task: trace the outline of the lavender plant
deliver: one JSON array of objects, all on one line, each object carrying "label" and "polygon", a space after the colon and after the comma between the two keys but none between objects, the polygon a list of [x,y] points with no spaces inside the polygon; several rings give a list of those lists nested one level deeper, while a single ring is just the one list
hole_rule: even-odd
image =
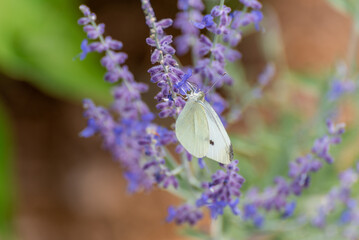
[{"label": "lavender plant", "polygon": [[[323,113],[322,125],[326,125],[327,132],[315,140],[310,150],[289,163],[286,176],[276,176],[272,183],[263,188],[255,187],[239,174],[240,161],[236,160],[227,165],[216,165],[204,159],[195,160],[176,140],[174,124],[167,128],[156,123],[155,118],[169,118],[174,122],[185,105],[187,92],[196,88],[206,93],[206,99],[226,124],[224,112],[234,120],[240,116],[235,113],[237,102],[226,99],[216,89],[232,85],[237,79],[227,71],[228,62],[235,62],[242,57],[236,47],[241,41],[244,29],[251,25],[254,30],[260,30],[263,17],[261,3],[256,0],[239,0],[243,10],[233,10],[225,5],[225,0],[219,0],[208,14],[204,14],[205,4],[200,0],[178,0],[178,13],[175,20],[169,19],[158,20],[149,0],[140,0],[149,32],[146,42],[152,50],[150,61],[154,65],[148,70],[149,76],[147,83],[137,82],[126,63],[127,54],[121,51],[123,43],[104,35],[106,25],[96,23],[96,15],[87,7],[81,4],[80,9],[84,16],[78,21],[88,36],[81,44],[81,61],[89,52],[97,52],[103,55],[101,63],[106,70],[105,81],[118,84],[112,89],[113,103],[109,108],[97,106],[89,99],[84,100],[85,116],[88,120],[88,126],[79,134],[83,137],[102,136],[104,149],[109,150],[124,170],[124,176],[128,182],[128,189],[131,193],[144,190],[149,191],[155,186],[163,188],[185,200],[181,206],[169,206],[167,221],[182,224],[194,225],[203,218],[205,212],[208,208],[212,221],[210,235],[215,239],[222,239],[239,236],[238,230],[229,230],[245,224],[249,228],[244,232],[254,233],[260,229],[268,230],[271,222],[281,224],[278,219],[291,219],[296,222],[295,212],[301,205],[300,198],[311,184],[312,175],[335,162],[330,149],[341,142],[345,127],[343,123],[335,124],[334,105]],[[343,226],[343,234],[349,239],[355,239],[359,234],[354,228],[359,224],[356,202],[351,195],[351,189],[358,176],[358,168],[345,170],[340,176],[340,187],[332,189],[328,195],[333,200],[318,208],[318,215],[310,220],[302,221],[302,226],[312,225],[323,228],[327,218],[338,204],[345,206],[339,221]],[[340,77],[334,81],[325,97],[327,102],[337,103],[343,94],[355,91],[355,82]],[[258,77],[258,82],[251,90],[252,99],[261,98],[263,90],[276,73],[274,63],[269,63],[265,69]],[[151,112],[148,106],[141,98],[141,94],[147,91],[149,82],[159,86],[159,92],[153,97],[157,100],[156,113]],[[192,61],[191,65],[183,66],[179,61],[176,52],[179,56],[190,53]],[[181,34],[173,39],[173,35],[167,35],[165,30],[173,25],[180,30]],[[176,156],[167,147],[171,145],[176,146]],[[232,88],[225,88],[230,97]],[[241,115],[245,109],[246,103],[242,107]],[[241,188],[247,184],[245,193]]]}]

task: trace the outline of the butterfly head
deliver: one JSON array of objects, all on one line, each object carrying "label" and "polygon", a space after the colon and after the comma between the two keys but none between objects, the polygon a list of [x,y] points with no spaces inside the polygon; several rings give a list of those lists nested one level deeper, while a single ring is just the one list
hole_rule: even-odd
[{"label": "butterfly head", "polygon": [[192,99],[198,100],[203,102],[205,98],[205,93],[201,91],[197,91],[199,92],[191,92],[189,96],[189,98],[194,98]]}]

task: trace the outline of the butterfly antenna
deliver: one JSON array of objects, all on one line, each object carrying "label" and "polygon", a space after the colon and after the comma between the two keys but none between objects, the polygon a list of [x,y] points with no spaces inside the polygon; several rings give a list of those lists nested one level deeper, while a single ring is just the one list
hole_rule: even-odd
[{"label": "butterfly antenna", "polygon": [[[205,94],[209,93],[210,90],[217,84],[220,79],[217,79],[213,84],[206,92]],[[228,73],[224,73],[222,76],[226,75]]]}]

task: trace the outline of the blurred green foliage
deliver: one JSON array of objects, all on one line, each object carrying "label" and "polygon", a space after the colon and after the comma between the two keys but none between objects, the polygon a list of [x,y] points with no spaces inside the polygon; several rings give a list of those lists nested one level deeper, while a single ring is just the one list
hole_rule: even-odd
[{"label": "blurred green foliage", "polygon": [[[81,27],[76,24],[77,20],[81,15],[78,9],[80,2],[71,0],[20,0],[12,1],[2,0],[0,4],[0,71],[14,79],[27,81],[48,94],[57,97],[74,101],[80,101],[84,98],[93,98],[96,102],[108,103],[111,98],[109,91],[111,86],[102,80],[105,71],[100,66],[98,57],[90,56],[82,63],[77,56],[81,52],[80,44],[85,35],[82,31]],[[12,151],[13,147],[11,126],[5,109],[0,105],[0,235],[0,239],[11,239],[12,229],[12,219],[14,199],[13,164]]]},{"label": "blurred green foliage", "polygon": [[26,80],[49,94],[63,98],[75,100],[80,100],[84,98],[92,98],[98,101],[107,102],[110,100],[109,89],[110,85],[102,81],[104,71],[100,66],[97,59],[91,57],[83,62],[80,62],[79,58],[74,58],[81,52],[80,44],[85,35],[82,31],[81,27],[76,24],[77,18],[81,16],[78,8],[79,2],[71,0],[17,0],[15,1],[0,1],[0,67],[2,72],[16,79]]},{"label": "blurred green foliage", "polygon": [[328,0],[328,2],[332,4],[332,6],[345,13],[349,14],[355,20],[356,24],[359,24],[359,14],[358,16],[359,8],[359,1],[355,0]]}]

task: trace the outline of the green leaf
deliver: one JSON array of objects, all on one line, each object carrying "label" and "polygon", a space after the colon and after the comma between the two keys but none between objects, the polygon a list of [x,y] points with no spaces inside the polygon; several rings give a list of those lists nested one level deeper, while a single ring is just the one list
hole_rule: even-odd
[{"label": "green leaf", "polygon": [[12,234],[13,202],[14,195],[13,170],[12,162],[13,158],[12,154],[13,152],[13,141],[11,133],[11,128],[7,113],[1,103],[0,105],[0,213],[0,235],[1,239],[11,239]]},{"label": "green leaf", "polygon": [[0,1],[0,65],[1,71],[16,79],[26,80],[46,92],[59,97],[74,100],[79,100],[83,98],[90,97],[107,103],[110,99],[109,89],[110,85],[102,81],[105,70],[101,68],[98,60],[92,57],[82,62],[76,57],[81,51],[80,44],[85,35],[82,31],[81,27],[77,25],[77,19],[80,15],[78,8],[77,1],[63,0],[62,1],[56,0],[51,1],[43,0],[18,0],[14,1]]}]

